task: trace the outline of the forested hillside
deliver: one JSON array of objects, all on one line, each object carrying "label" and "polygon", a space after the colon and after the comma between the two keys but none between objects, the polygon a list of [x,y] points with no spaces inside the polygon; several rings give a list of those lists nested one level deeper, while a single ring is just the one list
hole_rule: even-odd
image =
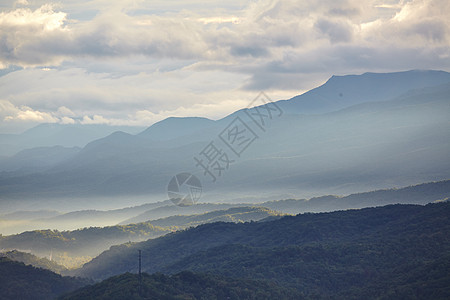
[{"label": "forested hillside", "polygon": [[383,207],[315,214],[311,213],[284,217],[276,221],[243,224],[219,223],[208,224],[141,243],[113,247],[83,267],[78,274],[99,279],[126,272],[137,272],[137,250],[143,250],[143,269],[147,272],[177,273],[184,270],[241,278],[269,280],[285,287],[295,288],[308,297],[317,298],[361,299],[366,298],[411,298],[427,299],[431,294],[433,299],[444,299],[450,297],[448,268],[450,260],[450,202],[425,205],[391,205]]},{"label": "forested hillside", "polygon": [[46,258],[40,258],[32,254],[14,250],[9,252],[0,253],[0,256],[6,257],[14,261],[22,262],[27,265],[31,265],[35,267],[47,269],[52,271],[56,273],[62,274],[63,272],[67,271],[67,268],[61,265],[57,264],[57,263]]},{"label": "forested hillside", "polygon": [[141,296],[139,296],[139,279],[138,275],[128,273],[110,278],[100,283],[83,288],[58,299],[66,300],[105,299],[111,300],[154,299],[165,299],[169,300],[182,299],[206,299],[210,300],[219,299],[287,299],[301,299],[302,295],[294,289],[284,288],[268,282],[245,279],[233,279],[221,276],[197,274],[190,272],[182,272],[172,276],[160,274],[149,275],[145,273],[142,274],[142,279]]},{"label": "forested hillside", "polygon": [[16,299],[20,300],[37,299],[41,300],[52,299],[60,295],[72,291],[91,282],[85,279],[69,277],[64,277],[51,271],[24,265],[20,262],[13,261],[5,257],[0,257],[0,299],[9,300]]},{"label": "forested hillside", "polygon": [[174,216],[152,221],[134,224],[110,226],[101,228],[97,227],[93,227],[70,231],[46,230],[37,230],[9,236],[0,236],[0,249],[18,249],[30,251],[35,254],[41,256],[49,256],[51,253],[56,261],[69,267],[72,267],[84,262],[106,250],[111,246],[128,242],[132,242],[141,241],[161,236],[174,231],[207,223],[219,221],[236,222],[245,222],[255,220],[260,220],[270,216],[278,216],[280,214],[269,209],[261,207],[238,207],[225,210],[221,210],[208,213],[188,216]]}]

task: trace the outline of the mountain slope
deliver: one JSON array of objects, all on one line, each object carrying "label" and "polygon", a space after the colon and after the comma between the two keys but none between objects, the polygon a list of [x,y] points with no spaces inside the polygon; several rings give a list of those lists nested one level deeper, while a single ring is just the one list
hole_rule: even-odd
[{"label": "mountain slope", "polygon": [[40,147],[23,150],[11,157],[0,160],[0,170],[9,172],[14,171],[22,173],[29,173],[50,168],[59,163],[69,159],[76,155],[80,151],[79,147],[68,148],[60,146],[54,146],[50,147]]},{"label": "mountain slope", "polygon": [[[85,210],[63,213],[52,210],[24,211],[19,210],[8,214],[0,215],[0,233],[4,234],[16,234],[21,232],[46,228],[62,230],[72,230],[80,228],[96,226],[109,226],[117,224],[123,220],[128,219],[137,215],[144,211],[161,206],[165,206],[173,203],[169,200],[117,209],[105,210]],[[66,202],[59,206],[63,209],[71,209]]]},{"label": "mountain slope", "polygon": [[[171,201],[167,200],[154,203],[148,203],[136,206],[109,210],[88,210],[74,211],[47,218],[43,218],[36,220],[37,224],[41,227],[50,228],[57,228],[61,230],[72,230],[85,227],[100,226],[109,226],[117,224],[126,219],[139,215],[143,211],[151,210],[160,207],[164,207],[168,205],[172,205]],[[131,222],[127,224],[133,223]]]},{"label": "mountain slope", "polygon": [[417,299],[446,299],[450,294],[448,290],[448,281],[450,277],[447,270],[450,265],[450,255],[445,252],[448,248],[439,248],[432,253],[437,256],[416,253],[427,248],[417,246],[416,242],[426,242],[431,247],[441,244],[442,236],[433,239],[429,236],[418,239],[410,235],[397,240],[388,238],[380,238],[376,240],[360,240],[356,242],[346,242],[337,244],[278,247],[268,249],[237,245],[229,245],[213,248],[186,258],[164,270],[169,273],[181,270],[188,270],[238,278],[250,278],[275,282],[283,286],[294,288],[314,299]]},{"label": "mountain slope", "polygon": [[[390,259],[394,259],[397,252],[403,252],[419,261],[435,261],[450,251],[450,202],[422,206],[412,205],[392,205],[383,207],[315,214],[304,214],[267,222],[238,224],[228,223],[217,223],[202,225],[186,231],[170,234],[160,238],[131,245],[130,244],[113,247],[85,265],[76,274],[96,278],[105,278],[113,275],[136,270],[135,264],[137,249],[143,250],[143,270],[150,273],[158,271],[181,269],[196,265],[204,271],[214,270],[208,268],[208,258],[213,261],[209,266],[213,268],[221,266],[221,260],[228,251],[219,249],[235,244],[253,248],[263,252],[272,251],[280,253],[294,247],[290,255],[279,256],[293,263],[297,247],[304,249],[310,247],[332,249],[330,255],[336,258],[340,257],[340,252],[360,244],[359,249],[353,258],[363,255],[370,262],[371,248],[382,260],[384,251],[391,253]],[[244,266],[254,270],[264,268],[266,260],[252,260],[249,254],[248,261],[225,265],[240,275]],[[275,264],[271,278],[282,277],[283,268],[277,270],[277,259],[269,264]],[[260,278],[252,271],[252,278]],[[342,264],[355,264],[353,260]],[[298,279],[295,274],[290,282]],[[189,263],[192,256],[195,263]],[[211,251],[203,255],[201,251]],[[213,255],[217,255],[219,259],[215,260]],[[375,260],[375,265],[382,262]],[[231,254],[231,258],[239,259]],[[316,259],[322,259],[320,254]],[[278,263],[285,263],[284,259]],[[382,249],[386,243],[386,249]],[[240,253],[232,251],[228,253]]]},{"label": "mountain slope", "polygon": [[[427,181],[425,178],[436,180],[448,179],[450,167],[448,157],[450,150],[448,117],[450,113],[450,83],[431,89],[424,89],[389,101],[361,104],[336,112],[315,116],[292,116],[286,115],[279,119],[265,135],[246,151],[244,156],[227,172],[228,184],[241,191],[246,186],[253,186],[253,190],[263,189],[269,185],[275,188],[296,189],[315,191],[319,190],[323,193],[344,193],[388,187],[395,181],[395,185],[409,185]],[[257,180],[251,179],[257,174]]]},{"label": "mountain slope", "polygon": [[304,114],[317,114],[335,111],[361,103],[388,100],[398,97],[412,89],[418,89],[445,84],[450,82],[450,73],[442,71],[420,70],[411,70],[411,71],[388,73],[366,73],[359,75],[333,76],[324,84],[303,94],[286,101],[279,101],[278,105],[286,112]]},{"label": "mountain slope", "polygon": [[241,222],[256,221],[270,217],[281,215],[266,208],[258,207],[238,207],[225,210],[219,210],[203,214],[184,216],[174,216],[166,218],[142,223],[111,226],[100,228],[91,227],[70,231],[46,230],[39,230],[24,232],[19,234],[7,236],[0,236],[0,249],[19,249],[31,251],[34,255],[45,256],[51,253],[56,261],[65,264],[68,257],[80,260],[95,256],[114,245],[123,243],[141,241],[161,236],[174,231],[197,226],[201,224],[219,221],[236,222]]},{"label": "mountain slope", "polygon": [[18,251],[17,250],[7,251],[9,252],[0,253],[0,257],[1,256],[8,258],[11,260],[21,262],[27,265],[31,265],[35,267],[40,268],[46,269],[56,273],[61,274],[68,270],[65,267],[45,258],[40,258],[32,254]]},{"label": "mountain slope", "polygon": [[193,117],[179,118],[173,117],[168,118],[154,124],[139,134],[139,136],[145,136],[145,138],[154,141],[166,141],[183,137],[191,135],[199,131],[204,130],[210,126],[214,126],[216,122],[207,118]]},{"label": "mountain slope", "polygon": [[[58,165],[48,171],[28,176],[18,176],[0,175],[0,191],[4,198],[55,197],[69,194],[75,197],[100,195],[105,196],[164,194],[169,178],[182,171],[189,171],[200,176],[205,189],[211,190],[222,199],[224,195],[255,196],[255,192],[278,195],[287,191],[305,196],[329,193],[349,193],[395,186],[404,186],[423,182],[449,179],[450,162],[447,158],[450,150],[448,117],[450,113],[450,83],[419,88],[430,83],[438,84],[447,80],[448,72],[412,72],[391,74],[368,74],[333,79],[318,90],[328,89],[333,90],[330,86],[345,86],[355,89],[355,102],[348,100],[342,110],[313,115],[292,114],[295,110],[286,109],[281,117],[272,120],[271,127],[264,132],[258,129],[253,122],[247,124],[259,137],[238,157],[217,137],[235,117],[245,115],[244,111],[233,114],[202,130],[187,133],[174,139],[154,141],[144,134],[136,136],[117,133],[89,144],[73,158]],[[211,141],[222,148],[233,162],[215,185],[194,160]],[[158,126],[167,125],[170,130],[181,124],[188,129],[192,121],[202,128],[204,124],[213,124],[208,120],[174,119],[161,122]],[[395,90],[389,97],[384,94],[377,96],[377,102],[365,102],[373,99],[371,88],[384,93]],[[363,94],[366,86],[359,81],[373,83],[372,87]],[[286,101],[295,106],[296,100]],[[390,99],[402,91],[403,95]],[[161,139],[161,131],[155,129]]]},{"label": "mountain slope", "polygon": [[33,299],[53,299],[58,296],[76,289],[77,289],[91,282],[89,280],[67,277],[63,277],[50,271],[29,266],[26,266],[22,263],[16,262],[4,257],[0,257],[0,280],[1,284],[0,293],[0,299],[20,299],[24,300]]},{"label": "mountain slope", "polygon": [[182,216],[178,215],[150,221],[153,225],[162,227],[169,226],[175,226],[183,228],[197,226],[203,224],[217,222],[232,222],[236,223],[257,221],[271,217],[280,217],[282,214],[264,207],[243,207],[234,207],[224,210],[217,210],[201,214]]},{"label": "mountain slope", "polygon": [[164,228],[153,225],[149,223],[140,223],[136,224],[111,226],[101,228],[95,227],[85,228],[72,231],[44,230],[27,231],[16,235],[4,236],[0,236],[0,247],[3,249],[15,249],[28,250],[37,255],[41,256],[45,256],[52,252],[57,260],[58,255],[81,256],[94,256],[113,245],[123,243],[130,241],[139,241],[163,235],[173,231],[169,228]]},{"label": "mountain slope", "polygon": [[450,180],[436,182],[427,183],[401,188],[378,190],[369,192],[353,194],[344,197],[332,196],[333,195],[312,198],[307,200],[300,200],[292,199],[264,202],[259,205],[278,211],[291,214],[296,214],[306,212],[320,212],[340,210],[379,206],[390,204],[425,204],[450,198]]},{"label": "mountain slope", "polygon": [[174,219],[170,219],[176,222],[175,219],[182,219],[187,218],[181,216],[198,215],[202,218],[205,216],[203,215],[211,212],[229,210],[235,207],[244,207],[250,204],[238,204],[216,203],[199,203],[192,206],[183,207],[172,205],[167,205],[154,208],[143,212],[129,219],[122,221],[121,224],[128,224],[132,223],[145,222],[151,220],[155,220],[179,215],[181,217],[174,217]]},{"label": "mountain slope", "polygon": [[283,288],[266,282],[258,281],[226,278],[221,276],[216,276],[199,274],[195,274],[191,272],[182,272],[172,276],[160,274],[149,275],[145,273],[142,274],[142,279],[141,296],[139,296],[139,275],[128,273],[113,277],[91,286],[86,287],[59,298],[60,300],[93,299],[118,299],[116,300],[128,299],[219,299],[301,299],[301,294],[295,290]]},{"label": "mountain slope", "polygon": [[0,155],[10,156],[22,150],[38,147],[51,147],[55,146],[74,147],[82,147],[93,140],[101,138],[116,131],[120,130],[132,133],[136,133],[140,131],[140,127],[97,125],[65,124],[41,124],[28,130],[21,134],[0,134]]}]

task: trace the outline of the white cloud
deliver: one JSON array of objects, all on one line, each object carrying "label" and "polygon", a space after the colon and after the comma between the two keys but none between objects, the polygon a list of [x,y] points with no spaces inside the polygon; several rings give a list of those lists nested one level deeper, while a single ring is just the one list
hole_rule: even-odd
[{"label": "white cloud", "polygon": [[151,13],[129,14],[147,8],[144,4],[134,4],[126,8],[131,2],[106,8],[98,7],[99,11],[94,18],[82,22],[68,18],[69,13],[55,10],[53,6],[46,4],[36,9],[22,8],[0,13],[1,32],[0,62],[3,66],[14,64],[25,66],[46,65],[58,65],[64,61],[72,61],[87,57],[109,59],[127,59],[131,56],[177,59],[193,59],[199,61],[227,61],[237,65],[263,57],[267,60],[276,59],[286,51],[307,47],[312,51],[324,44],[319,41],[326,39],[332,43],[345,42],[357,45],[366,44],[371,47],[382,47],[381,43],[393,43],[407,47],[413,38],[417,44],[432,41],[449,46],[449,17],[450,11],[448,0],[415,0],[407,2],[385,3],[375,0],[363,1],[349,0],[299,1],[283,0],[278,1],[261,1],[250,3],[243,9],[235,11],[231,14],[206,15],[202,10],[194,11],[181,10],[167,15]]},{"label": "white cloud", "polygon": [[18,0],[14,3],[17,5],[26,5],[24,6],[29,5],[29,2],[26,0]]},{"label": "white cloud", "polygon": [[97,115],[92,116],[94,117],[84,116],[80,123],[83,124],[110,124],[110,121],[102,116],[98,115]]},{"label": "white cloud", "polygon": [[61,116],[60,121],[59,123],[64,124],[75,124],[76,122],[75,120],[69,117],[62,117]]},{"label": "white cloud", "polygon": [[245,3],[233,1],[218,5],[216,1],[122,1],[110,3],[95,0],[91,1],[65,1],[58,6],[49,5],[42,1],[33,1],[23,8],[27,1],[11,2],[10,8],[0,11],[0,69],[14,65],[26,68],[0,77],[0,98],[10,103],[17,111],[11,113],[12,120],[19,121],[19,111],[23,118],[71,122],[148,125],[167,116],[202,116],[217,118],[242,107],[260,90],[264,89],[276,99],[287,98],[318,85],[334,74],[359,73],[369,71],[394,71],[410,69],[450,69],[450,2],[445,0],[330,0],[312,1],[300,0],[249,1]]},{"label": "white cloud", "polygon": [[56,113],[58,113],[56,114],[63,117],[66,116],[75,116],[75,113],[71,110],[68,108],[64,106],[62,106],[58,108]]},{"label": "white cloud", "polygon": [[56,112],[46,111],[40,111],[24,105],[20,106],[16,106],[10,102],[5,100],[0,100],[0,124],[4,123],[8,124],[15,123],[21,124],[26,123],[32,124],[41,123],[53,123],[70,124],[74,124],[77,122],[72,118],[66,115],[74,115],[70,110],[64,107],[60,107]]},{"label": "white cloud", "polygon": [[44,112],[38,110],[34,110],[31,108],[26,106],[22,106],[19,108],[11,105],[11,103],[7,103],[4,106],[8,108],[8,111],[2,112],[2,114],[5,114],[4,121],[20,121],[29,122],[50,123],[54,123],[59,120],[50,113]]},{"label": "white cloud", "polygon": [[60,63],[62,59],[61,55],[54,55],[53,51],[49,52],[48,48],[54,46],[56,42],[64,42],[66,31],[64,24],[66,17],[66,13],[62,12],[55,12],[52,5],[46,4],[33,11],[28,8],[19,8],[9,12],[0,12],[0,62],[4,65],[13,64],[27,66],[27,65],[56,64]]}]

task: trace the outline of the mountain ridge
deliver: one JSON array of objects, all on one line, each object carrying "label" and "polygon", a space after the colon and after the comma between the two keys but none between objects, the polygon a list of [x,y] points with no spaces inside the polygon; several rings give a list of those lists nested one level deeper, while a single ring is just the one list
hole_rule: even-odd
[{"label": "mountain ridge", "polygon": [[[380,207],[322,213],[310,213],[284,217],[274,221],[241,224],[217,223],[208,224],[153,240],[131,245],[113,247],[80,269],[78,275],[89,276],[99,279],[126,272],[134,272],[137,249],[143,250],[143,271],[175,274],[181,270],[241,278],[270,280],[287,287],[294,287],[312,298],[327,299],[333,295],[338,299],[359,298],[372,299],[383,296],[389,298],[397,292],[407,298],[420,294],[422,299],[431,292],[436,293],[437,299],[444,299],[447,293],[445,279],[445,266],[450,263],[448,252],[450,248],[450,224],[449,219],[450,201],[426,205],[391,205]],[[421,285],[427,292],[416,291]]]},{"label": "mountain ridge", "polygon": [[[205,189],[216,189],[215,194],[223,194],[231,191],[245,195],[260,189],[262,194],[290,189],[307,195],[317,193],[352,193],[356,191],[376,189],[392,185],[409,185],[413,183],[447,179],[450,175],[444,158],[450,146],[445,142],[448,138],[448,102],[449,84],[419,89],[408,84],[404,79],[403,85],[410,88],[408,93],[390,100],[361,103],[340,110],[317,115],[298,115],[285,113],[280,119],[274,119],[267,133],[257,131],[259,137],[251,147],[231,165],[220,185],[212,185],[205,175],[203,182]],[[198,135],[190,134],[174,140],[154,142],[141,136],[125,135],[127,140],[115,139],[117,134],[94,142],[80,151],[70,162],[61,163],[50,170],[37,173],[33,176],[12,178],[7,174],[0,175],[0,189],[5,197],[25,198],[32,193],[34,197],[56,197],[69,193],[76,196],[165,194],[164,188],[171,177],[181,171],[190,170],[201,175],[203,170],[196,168],[193,158],[211,141],[217,144],[221,142],[218,136],[237,114],[233,113],[218,122],[202,119],[201,123],[216,124]],[[418,73],[417,79],[436,72],[423,72],[396,73],[390,76],[411,76]],[[446,79],[449,73],[437,72]],[[229,148],[221,143],[225,152]]]}]

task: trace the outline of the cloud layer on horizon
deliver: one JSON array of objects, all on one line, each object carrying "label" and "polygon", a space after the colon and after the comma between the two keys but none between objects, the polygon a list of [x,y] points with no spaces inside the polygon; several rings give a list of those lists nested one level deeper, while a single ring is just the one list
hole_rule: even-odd
[{"label": "cloud layer on horizon", "polygon": [[266,90],[275,99],[291,97],[324,81],[333,74],[361,73],[368,71],[395,71],[411,69],[450,69],[450,2],[443,0],[382,1],[376,0],[270,1],[228,2],[224,6],[215,1],[204,2],[158,1],[123,1],[111,4],[98,0],[84,1],[66,1],[59,5],[38,1],[21,0],[0,6],[0,67],[7,71],[12,68],[21,68],[0,77],[0,122],[58,122],[102,123],[118,125],[148,125],[168,116],[202,116],[217,118],[244,106],[260,90]]}]

